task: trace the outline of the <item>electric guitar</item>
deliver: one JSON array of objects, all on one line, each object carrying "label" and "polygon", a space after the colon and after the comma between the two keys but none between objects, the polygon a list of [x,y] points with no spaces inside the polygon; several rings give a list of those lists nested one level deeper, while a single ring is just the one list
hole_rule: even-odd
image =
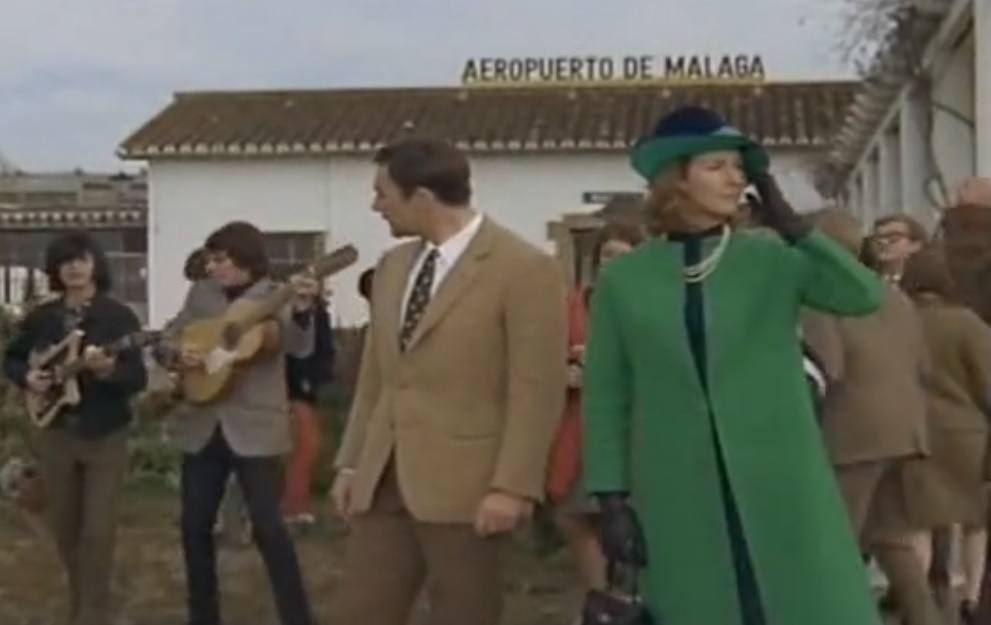
[{"label": "electric guitar", "polygon": [[[25,392],[25,403],[31,422],[39,428],[47,428],[64,409],[78,405],[81,399],[78,376],[85,367],[85,360],[82,355],[84,334],[79,328],[71,331],[59,342],[41,350],[32,351],[28,357],[29,370],[39,370],[50,375],[52,383],[45,392],[39,393],[28,388]],[[110,357],[124,350],[142,348],[159,340],[160,333],[155,331],[138,331],[126,335],[101,347]]]},{"label": "electric guitar", "polygon": [[[224,313],[216,317],[195,321],[184,327],[179,334],[179,352],[188,348],[203,355],[203,366],[182,371],[180,382],[184,398],[194,404],[206,404],[219,398],[230,384],[238,365],[251,361],[262,349],[265,337],[262,322],[272,318],[292,299],[294,291],[290,282],[277,287],[272,293],[261,299],[237,299],[228,306]],[[317,259],[307,268],[310,276],[319,279],[347,268],[357,260],[357,250],[350,244]]]}]

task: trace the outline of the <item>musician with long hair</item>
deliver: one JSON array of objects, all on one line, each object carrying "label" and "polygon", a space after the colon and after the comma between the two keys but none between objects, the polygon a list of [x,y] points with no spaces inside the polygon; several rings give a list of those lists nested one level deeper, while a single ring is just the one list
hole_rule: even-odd
[{"label": "musician with long hair", "polygon": [[77,377],[80,401],[60,411],[39,437],[40,468],[46,491],[47,515],[69,581],[69,622],[73,625],[105,625],[112,622],[110,585],[113,567],[118,503],[127,465],[126,428],[132,417],[130,398],[145,387],[147,376],[139,348],[123,349],[112,355],[104,347],[141,328],[133,310],[110,295],[111,275],[106,256],[96,241],[84,232],[71,232],[55,237],[46,250],[45,268],[51,289],[58,295],[30,311],[5,352],[4,371],[7,377],[28,392],[55,398],[66,389],[60,372],[33,367],[31,355],[61,342],[71,331],[82,331],[82,368]]},{"label": "musician with long hair", "polygon": [[[229,475],[234,474],[242,491],[251,522],[253,536],[267,568],[282,625],[311,625],[312,617],[294,547],[281,515],[280,505],[283,487],[280,457],[291,449],[285,386],[285,355],[306,356],[314,343],[310,311],[318,288],[316,280],[300,277],[293,280],[295,295],[292,305],[262,324],[265,345],[255,358],[240,365],[236,377],[220,399],[202,405],[188,406],[174,427],[174,437],[183,454],[181,481],[181,529],[187,577],[189,625],[220,625],[214,524]],[[269,263],[262,234],[253,224],[232,221],[211,234],[205,242],[207,279],[194,283],[180,312],[169,326],[170,335],[179,336],[191,322],[221,316],[230,304],[238,300],[261,302],[277,288],[269,276]],[[194,346],[182,345],[178,359],[180,371],[205,368],[207,355]]]}]

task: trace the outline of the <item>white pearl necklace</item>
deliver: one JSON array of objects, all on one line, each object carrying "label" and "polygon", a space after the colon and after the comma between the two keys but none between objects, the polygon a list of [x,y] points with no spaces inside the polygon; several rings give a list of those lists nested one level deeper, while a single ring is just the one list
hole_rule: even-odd
[{"label": "white pearl necklace", "polygon": [[724,224],[721,231],[721,238],[717,245],[712,252],[696,264],[688,265],[683,268],[683,274],[684,278],[687,283],[698,283],[703,281],[716,270],[728,246],[731,233],[731,229],[728,225]]}]

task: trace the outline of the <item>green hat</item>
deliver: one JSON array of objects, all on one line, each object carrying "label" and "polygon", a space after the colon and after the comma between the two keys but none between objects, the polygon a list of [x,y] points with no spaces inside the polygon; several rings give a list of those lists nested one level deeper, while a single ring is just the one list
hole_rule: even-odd
[{"label": "green hat", "polygon": [[769,168],[769,157],[762,146],[725,122],[720,116],[708,109],[688,105],[675,110],[661,118],[652,133],[638,140],[631,153],[631,162],[634,169],[649,182],[678,162],[706,152],[729,150],[739,150],[742,156],[744,172],[750,181]]}]

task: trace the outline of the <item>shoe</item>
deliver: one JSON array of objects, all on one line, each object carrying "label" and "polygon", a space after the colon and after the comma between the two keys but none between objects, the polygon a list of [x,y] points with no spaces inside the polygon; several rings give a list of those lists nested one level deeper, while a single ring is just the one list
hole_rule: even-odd
[{"label": "shoe", "polygon": [[298,513],[300,514],[289,515],[285,516],[283,520],[287,527],[302,529],[308,528],[316,524],[316,518],[314,514],[310,513]]},{"label": "shoe", "polygon": [[932,592],[937,605],[944,612],[950,610],[955,600],[955,594],[953,590],[949,585],[941,583],[931,583]]},{"label": "shoe", "polygon": [[885,613],[894,613],[899,611],[899,605],[896,596],[890,589],[878,600],[878,606],[881,611]]},{"label": "shoe", "polygon": [[314,514],[310,513],[303,513],[296,516],[296,522],[305,525],[312,525],[316,523],[316,518]]},{"label": "shoe", "polygon": [[242,546],[247,546],[251,545],[254,541],[254,539],[251,526],[249,525],[242,529],[239,539]]},{"label": "shoe", "polygon": [[977,621],[976,607],[975,603],[968,600],[965,600],[961,602],[959,610],[959,616],[961,625],[976,625]]}]

